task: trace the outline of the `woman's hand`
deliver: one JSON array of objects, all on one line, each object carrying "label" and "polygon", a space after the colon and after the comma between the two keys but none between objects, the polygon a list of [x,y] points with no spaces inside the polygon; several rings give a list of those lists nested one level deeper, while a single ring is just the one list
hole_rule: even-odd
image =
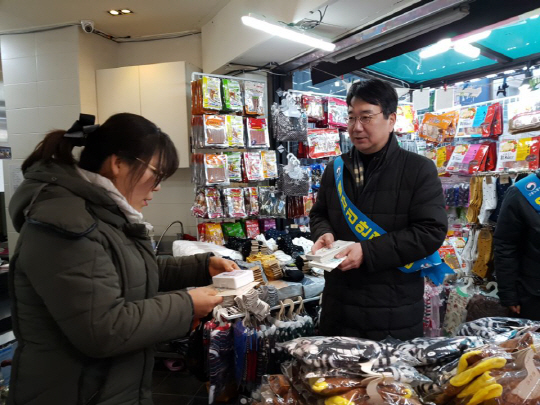
[{"label": "woman's hand", "polygon": [[221,273],[226,272],[230,272],[234,270],[239,270],[238,266],[235,262],[215,256],[210,258],[209,265],[209,271],[211,278]]},{"label": "woman's hand", "polygon": [[322,248],[331,248],[334,242],[334,235],[331,233],[326,233],[321,236],[318,239],[313,246],[311,251],[312,253],[316,253],[316,251]]},{"label": "woman's hand", "polygon": [[194,319],[199,319],[203,318],[207,315],[213,310],[215,306],[219,304],[223,301],[223,297],[219,296],[216,296],[216,291],[205,287],[197,288],[188,291],[188,293],[191,297],[193,302],[194,314]]}]

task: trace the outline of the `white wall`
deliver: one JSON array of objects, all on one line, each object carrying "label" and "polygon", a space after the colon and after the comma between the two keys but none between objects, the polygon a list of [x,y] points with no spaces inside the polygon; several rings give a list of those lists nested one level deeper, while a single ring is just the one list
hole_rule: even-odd
[{"label": "white wall", "polygon": [[[13,191],[12,172],[20,167],[24,159],[30,154],[46,133],[54,129],[67,129],[77,119],[80,111],[79,72],[79,47],[77,26],[62,29],[38,33],[2,36],[0,44],[5,90],[8,139],[7,145],[11,146],[13,159],[4,161],[6,207],[8,205]],[[10,252],[13,252],[18,236],[8,219],[8,236]]]}]

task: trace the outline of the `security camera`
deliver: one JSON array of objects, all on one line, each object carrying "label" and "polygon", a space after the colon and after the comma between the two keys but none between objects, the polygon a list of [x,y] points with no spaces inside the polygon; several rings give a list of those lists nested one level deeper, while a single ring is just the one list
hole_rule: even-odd
[{"label": "security camera", "polygon": [[92,33],[94,30],[94,22],[90,20],[81,20],[81,26],[84,32],[87,33]]}]

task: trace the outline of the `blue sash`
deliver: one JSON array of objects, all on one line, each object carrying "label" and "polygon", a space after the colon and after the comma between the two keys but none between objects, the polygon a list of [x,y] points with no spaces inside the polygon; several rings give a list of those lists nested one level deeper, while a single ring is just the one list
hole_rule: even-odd
[{"label": "blue sash", "polygon": [[515,183],[515,185],[528,201],[536,211],[540,213],[540,180],[537,175],[533,173],[526,177]]},{"label": "blue sash", "polygon": [[[361,241],[368,240],[382,235],[387,233],[364,214],[351,202],[345,193],[343,182],[343,159],[339,156],[334,162],[334,175],[339,198],[343,214],[349,227],[355,235]],[[447,265],[443,263],[437,250],[435,253],[425,258],[399,268],[402,272],[411,273],[420,270],[422,276],[427,276],[437,285],[442,283],[446,274],[451,274],[455,272]]]}]

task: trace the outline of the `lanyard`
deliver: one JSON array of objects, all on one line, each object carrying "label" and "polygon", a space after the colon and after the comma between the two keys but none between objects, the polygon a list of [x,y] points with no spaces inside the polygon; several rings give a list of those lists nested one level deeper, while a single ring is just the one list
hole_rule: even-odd
[{"label": "lanyard", "polygon": [[[368,240],[382,235],[387,233],[364,214],[351,202],[345,192],[343,184],[343,160],[341,156],[334,160],[334,175],[340,204],[343,214],[350,229],[360,241]],[[423,277],[427,276],[437,285],[442,283],[446,274],[452,274],[454,271],[442,261],[437,250],[435,253],[425,258],[398,268],[401,272],[410,273],[420,270]]]}]

